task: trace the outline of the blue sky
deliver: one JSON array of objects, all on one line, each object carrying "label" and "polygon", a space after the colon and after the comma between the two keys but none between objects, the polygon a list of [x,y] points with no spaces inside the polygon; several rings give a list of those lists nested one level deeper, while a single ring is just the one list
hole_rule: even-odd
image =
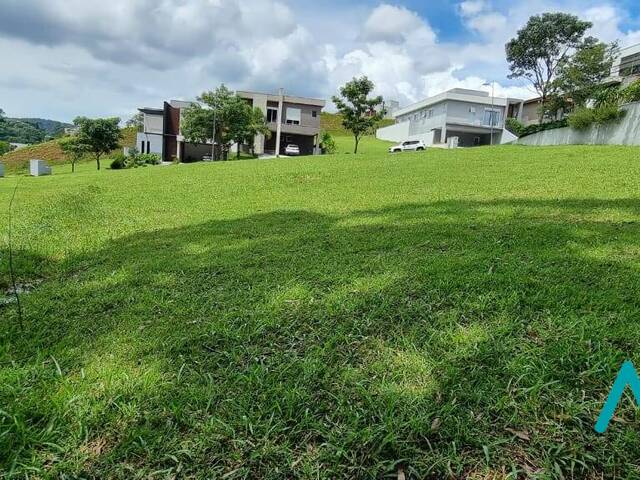
[{"label": "blue sky", "polygon": [[622,45],[640,43],[640,2],[633,0],[543,0],[523,2],[500,0],[381,1],[241,0],[0,0],[0,50],[3,60],[3,73],[0,77],[0,107],[11,116],[37,116],[70,121],[77,115],[130,117],[139,106],[159,106],[164,99],[192,99],[201,92],[225,82],[230,88],[274,91],[281,87],[294,94],[329,98],[346,80],[366,73],[376,84],[378,93],[406,104],[454,87],[479,88],[487,81],[496,81],[498,94],[527,99],[535,94],[525,81],[508,79],[503,46],[532,15],[548,11],[568,11],[594,23],[590,33],[608,42],[617,40]]}]

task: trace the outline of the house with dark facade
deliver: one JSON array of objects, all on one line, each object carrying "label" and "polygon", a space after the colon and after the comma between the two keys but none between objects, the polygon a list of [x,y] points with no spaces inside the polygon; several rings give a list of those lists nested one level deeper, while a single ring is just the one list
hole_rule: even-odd
[{"label": "house with dark facade", "polygon": [[204,144],[187,142],[181,132],[181,127],[183,111],[191,106],[192,102],[175,100],[164,102],[163,108],[138,108],[143,115],[143,128],[137,134],[136,148],[142,153],[155,153],[160,155],[163,161],[169,162],[175,159],[179,161],[198,160],[211,153],[211,142]]},{"label": "house with dark facade", "polygon": [[[257,155],[278,155],[283,153],[288,144],[298,145],[301,155],[311,155],[319,152],[320,114],[325,104],[324,100],[278,94],[272,94],[241,91],[235,93],[253,106],[260,108],[264,113],[271,135],[267,137],[258,134],[254,141],[254,150]],[[142,153],[155,153],[160,155],[165,162],[176,161],[195,161],[211,154],[211,142],[203,143],[187,142],[182,133],[181,127],[184,111],[191,106],[192,102],[172,100],[164,103],[163,108],[140,108],[139,110],[143,115],[143,127],[137,135],[136,148]]]}]

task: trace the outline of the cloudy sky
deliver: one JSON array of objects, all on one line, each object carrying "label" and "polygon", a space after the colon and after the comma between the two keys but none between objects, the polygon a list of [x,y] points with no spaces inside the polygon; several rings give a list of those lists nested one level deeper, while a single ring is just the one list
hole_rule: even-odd
[{"label": "cloudy sky", "polygon": [[532,14],[548,11],[569,11],[593,22],[592,34],[606,41],[618,40],[622,46],[640,42],[640,6],[637,0],[535,0],[524,2],[501,0],[409,0],[385,3],[371,1],[253,0],[0,0],[0,106],[10,117],[36,116],[70,121],[77,115],[130,117],[138,106],[160,106],[163,99],[192,99],[200,92],[225,82],[230,88],[275,91],[279,86],[294,94],[328,98],[349,78],[366,73],[376,84],[379,93],[404,105],[452,87],[481,88],[486,81],[497,81],[497,93],[523,98],[534,96],[526,82],[508,80],[503,46]]}]

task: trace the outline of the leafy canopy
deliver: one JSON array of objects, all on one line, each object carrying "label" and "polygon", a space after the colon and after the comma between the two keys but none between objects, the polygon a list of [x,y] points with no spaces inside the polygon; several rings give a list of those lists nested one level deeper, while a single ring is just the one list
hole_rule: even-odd
[{"label": "leafy canopy", "polygon": [[120,118],[105,118],[91,119],[84,117],[78,117],[74,120],[74,124],[80,128],[76,136],[79,143],[87,146],[88,151],[92,153],[96,160],[98,170],[100,170],[100,157],[111,152],[119,147],[119,142],[122,136],[119,126]]},{"label": "leafy canopy", "polygon": [[352,132],[355,140],[355,146],[354,153],[357,153],[359,141],[361,137],[373,131],[378,123],[384,116],[384,110],[376,108],[383,104],[383,98],[379,96],[369,98],[375,87],[374,83],[365,76],[358,78],[354,78],[340,89],[340,96],[333,96],[332,99],[342,117],[342,121],[344,128]]},{"label": "leafy canopy", "polygon": [[609,76],[614,59],[618,49],[616,44],[607,44],[589,36],[576,50],[574,54],[560,63],[558,67],[557,77],[555,81],[553,90],[564,99],[570,99],[573,104],[579,107],[584,107],[590,99],[600,96],[600,92],[608,87],[603,87],[602,81]]},{"label": "leafy canopy", "polygon": [[589,22],[581,20],[574,15],[563,13],[544,13],[531,17],[523,28],[517,32],[517,36],[509,41],[506,45],[506,53],[510,71],[509,78],[525,78],[530,81],[540,96],[544,105],[555,87],[554,82],[559,68],[566,63],[573,50],[577,49],[583,45],[583,38],[586,31],[593,25]]},{"label": "leafy canopy", "polygon": [[270,134],[262,111],[258,108],[253,108],[243,99],[236,95],[223,84],[214,90],[203,92],[197,99],[199,103],[195,103],[185,111],[182,126],[182,131],[186,139],[191,142],[206,143],[212,140],[215,118],[215,142],[226,156],[231,143],[251,145],[256,134],[261,133],[265,135]]},{"label": "leafy canopy", "polygon": [[65,137],[59,140],[59,146],[71,163],[73,173],[75,170],[75,165],[82,157],[91,152],[91,146],[82,142],[82,139],[77,136],[72,137]]}]

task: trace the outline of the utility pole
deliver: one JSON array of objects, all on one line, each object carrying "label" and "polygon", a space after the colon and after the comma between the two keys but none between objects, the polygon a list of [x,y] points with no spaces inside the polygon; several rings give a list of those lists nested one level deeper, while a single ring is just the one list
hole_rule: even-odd
[{"label": "utility pole", "polygon": [[276,138],[275,153],[276,157],[280,157],[280,147],[282,128],[283,111],[284,97],[284,89],[280,87],[279,92],[279,97],[277,118],[276,131]]},{"label": "utility pole", "polygon": [[490,123],[490,145],[493,145],[494,127],[494,117],[495,113],[494,106],[494,88],[495,82],[493,81],[490,83],[484,83],[483,86],[491,86],[491,100]]},{"label": "utility pole", "polygon": [[216,143],[215,139],[216,135],[216,108],[214,105],[213,112],[213,125],[212,146],[212,161],[216,161],[215,143]]}]

